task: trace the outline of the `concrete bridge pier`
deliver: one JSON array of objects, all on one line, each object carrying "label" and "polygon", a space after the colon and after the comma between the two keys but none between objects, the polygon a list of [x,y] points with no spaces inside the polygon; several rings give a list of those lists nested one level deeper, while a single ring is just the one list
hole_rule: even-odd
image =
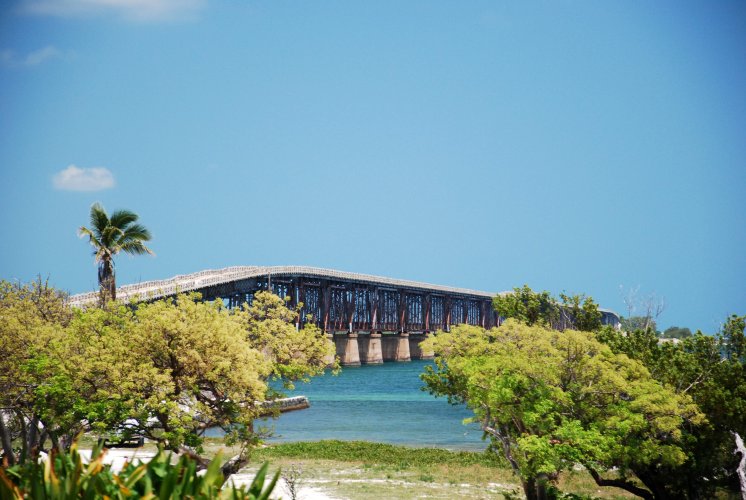
[{"label": "concrete bridge pier", "polygon": [[384,335],[382,339],[383,361],[410,361],[409,336],[409,332],[404,332],[392,335]]},{"label": "concrete bridge pier", "polygon": [[364,364],[383,364],[383,358],[381,332],[370,332],[360,344],[361,348],[361,362]]},{"label": "concrete bridge pier", "polygon": [[431,350],[426,351],[421,348],[421,343],[428,338],[431,334],[427,333],[412,335],[409,338],[409,347],[410,351],[411,359],[418,360],[428,360],[434,358],[434,352]]},{"label": "concrete bridge pier", "polygon": [[[324,361],[327,366],[330,366],[334,364],[335,357],[334,353],[330,355],[325,357]],[[335,345],[335,351],[336,349],[336,345],[335,341],[334,336],[333,334],[328,333],[326,334],[325,334],[327,341],[334,345]]]},{"label": "concrete bridge pier", "polygon": [[397,340],[396,357],[395,361],[411,361],[410,350],[409,333],[405,332],[402,332],[397,335]]},{"label": "concrete bridge pier", "polygon": [[358,340],[358,333],[349,333],[335,336],[336,350],[341,366],[358,366],[361,364]]}]

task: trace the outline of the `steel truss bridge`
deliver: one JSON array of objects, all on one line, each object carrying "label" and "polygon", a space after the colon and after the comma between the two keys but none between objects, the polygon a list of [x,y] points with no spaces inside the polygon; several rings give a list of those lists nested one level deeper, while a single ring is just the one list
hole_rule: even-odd
[{"label": "steel truss bridge", "polygon": [[[186,275],[180,275],[169,279],[122,286],[117,289],[117,299],[149,301],[193,291],[199,292],[205,301],[223,299],[229,307],[237,307],[246,302],[251,303],[256,292],[269,291],[283,298],[288,298],[291,308],[302,304],[299,327],[308,322],[314,323],[326,332],[399,332],[423,333],[449,329],[452,325],[467,324],[489,328],[500,325],[500,319],[492,307],[494,293],[305,266],[239,266],[215,270],[208,270]],[[70,303],[76,307],[98,301],[98,291],[71,296]],[[617,324],[620,318],[611,311],[602,310],[604,324]]]}]

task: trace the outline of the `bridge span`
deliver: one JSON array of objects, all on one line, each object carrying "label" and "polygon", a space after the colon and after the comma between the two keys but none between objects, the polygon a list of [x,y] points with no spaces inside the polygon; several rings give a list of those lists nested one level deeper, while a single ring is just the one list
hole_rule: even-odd
[{"label": "bridge span", "polygon": [[[288,300],[291,307],[302,304],[298,328],[309,322],[315,324],[334,341],[342,364],[380,363],[386,360],[405,361],[432,357],[432,353],[422,352],[419,345],[429,333],[439,330],[449,330],[452,325],[467,324],[489,328],[500,325],[501,320],[492,307],[494,293],[377,276],[302,266],[239,266],[176,276],[169,279],[122,286],[117,289],[117,299],[149,301],[191,291],[201,292],[203,300],[223,299],[232,308],[251,301],[257,291],[270,291]],[[70,303],[76,307],[98,301],[98,291],[71,296]],[[613,312],[602,310],[605,324],[619,320]]]}]

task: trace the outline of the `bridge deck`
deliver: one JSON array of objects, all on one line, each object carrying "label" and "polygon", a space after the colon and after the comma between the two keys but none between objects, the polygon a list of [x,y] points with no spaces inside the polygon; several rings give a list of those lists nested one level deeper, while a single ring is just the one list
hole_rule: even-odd
[{"label": "bridge deck", "polygon": [[[341,331],[424,332],[433,331],[464,323],[489,328],[500,324],[501,320],[491,306],[495,293],[371,275],[304,266],[238,266],[177,276],[169,279],[122,286],[117,289],[117,297],[121,300],[136,300],[151,301],[185,292],[200,291],[203,300],[223,299],[229,307],[237,307],[246,302],[251,303],[257,291],[267,290],[287,299],[292,307],[300,307],[299,325],[312,322],[327,332]],[[98,291],[71,296],[70,304],[76,307],[94,303],[99,299]],[[618,324],[618,316],[610,311],[602,310],[604,324]]]},{"label": "bridge deck", "polygon": [[[496,293],[426,283],[357,273],[305,266],[234,266],[221,269],[202,271],[161,280],[148,281],[136,284],[126,285],[117,288],[117,298],[125,301],[133,298],[148,299],[156,299],[174,295],[178,293],[193,291],[208,287],[252,278],[271,277],[302,276],[323,279],[341,280],[374,285],[414,289],[488,298],[494,297]],[[89,292],[70,296],[70,305],[81,306],[98,300],[98,292]]]}]

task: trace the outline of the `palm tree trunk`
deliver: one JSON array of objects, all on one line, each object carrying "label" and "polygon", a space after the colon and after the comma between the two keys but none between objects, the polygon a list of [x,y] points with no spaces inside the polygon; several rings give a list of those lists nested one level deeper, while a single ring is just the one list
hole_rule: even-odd
[{"label": "palm tree trunk", "polygon": [[102,305],[105,305],[108,300],[116,300],[116,294],[115,273],[113,263],[110,258],[105,258],[99,263],[98,278]]}]

